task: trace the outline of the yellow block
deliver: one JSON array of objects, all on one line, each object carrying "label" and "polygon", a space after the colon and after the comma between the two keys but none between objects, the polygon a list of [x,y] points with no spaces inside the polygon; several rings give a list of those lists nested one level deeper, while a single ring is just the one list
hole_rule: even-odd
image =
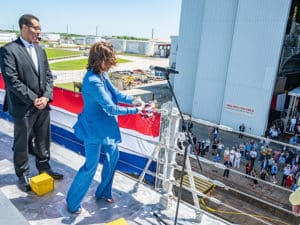
[{"label": "yellow block", "polygon": [[40,196],[45,194],[54,190],[54,180],[52,177],[45,173],[41,173],[43,174],[40,174],[31,178],[30,179],[30,185],[33,192]]},{"label": "yellow block", "polygon": [[124,218],[119,218],[119,219],[112,221],[108,223],[105,224],[107,225],[128,225],[128,224]]}]

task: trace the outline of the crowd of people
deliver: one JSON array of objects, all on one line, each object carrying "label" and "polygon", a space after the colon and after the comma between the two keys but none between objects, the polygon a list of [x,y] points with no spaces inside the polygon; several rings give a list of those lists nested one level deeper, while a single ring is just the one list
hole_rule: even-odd
[{"label": "crowd of people", "polygon": [[[295,190],[300,184],[300,170],[299,163],[300,165],[299,155],[296,150],[296,148],[281,146],[272,144],[271,138],[268,136],[257,140],[245,137],[243,133],[245,129],[243,123],[243,128],[241,129],[237,139],[228,144],[224,142],[217,127],[209,128],[208,136],[198,140],[195,134],[192,134],[195,153],[197,155],[208,158],[216,162],[224,164],[225,167],[223,176],[228,178],[229,174],[230,168],[246,172],[244,173],[250,177],[254,188],[257,186],[259,179],[279,185],[286,188]],[[295,135],[290,138],[289,143],[296,146],[299,142],[298,137]]]},{"label": "crowd of people", "polygon": [[[261,188],[273,192],[274,190],[273,185],[279,185],[282,187],[293,191],[289,198],[293,211],[296,215],[300,215],[300,154],[298,146],[300,145],[298,134],[294,133],[287,141],[287,144],[280,145],[272,142],[273,137],[268,136],[255,139],[249,137],[244,133],[245,129],[245,125],[243,124],[239,127],[239,131],[236,140],[234,137],[227,143],[224,141],[222,135],[217,127],[208,127],[208,136],[203,136],[203,134],[199,140],[193,129],[190,130],[192,138],[193,152],[196,156],[204,157],[214,162],[223,164],[223,176],[226,180],[230,175],[230,170],[232,169],[241,172],[245,172],[246,179],[250,181],[251,188],[255,189],[259,183]],[[213,169],[212,172],[218,172],[218,170]],[[269,181],[270,185],[265,184]]]}]

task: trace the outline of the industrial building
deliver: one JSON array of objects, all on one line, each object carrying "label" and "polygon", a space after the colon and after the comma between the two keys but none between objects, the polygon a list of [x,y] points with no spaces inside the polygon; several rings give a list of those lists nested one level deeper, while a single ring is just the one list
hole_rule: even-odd
[{"label": "industrial building", "polygon": [[[179,36],[172,39],[172,46],[170,60],[170,66],[176,67],[180,74],[174,75],[174,89],[183,112],[188,113],[194,118],[225,126],[237,130],[241,123],[245,123],[247,132],[257,135],[264,135],[274,120],[286,117],[289,100],[288,92],[300,85],[300,61],[297,56],[299,47],[299,37],[300,31],[299,0],[232,0],[228,1],[212,0],[191,0],[182,2],[182,6]],[[285,94],[285,99],[281,102],[278,96]],[[294,115],[299,116],[296,109]]]},{"label": "industrial building", "polygon": [[10,42],[16,39],[17,38],[16,33],[10,32],[0,32],[0,42]]},{"label": "industrial building", "polygon": [[171,44],[170,41],[166,40],[152,40],[146,41],[134,40],[130,40],[111,38],[112,39],[107,39],[108,42],[112,43],[117,52],[122,52],[138,54],[149,56],[169,57],[170,53],[170,48]]},{"label": "industrial building", "polygon": [[60,38],[61,38],[60,34],[52,33],[50,33],[42,32],[41,35],[42,40],[44,41],[51,42],[55,42],[59,43],[60,42]]}]

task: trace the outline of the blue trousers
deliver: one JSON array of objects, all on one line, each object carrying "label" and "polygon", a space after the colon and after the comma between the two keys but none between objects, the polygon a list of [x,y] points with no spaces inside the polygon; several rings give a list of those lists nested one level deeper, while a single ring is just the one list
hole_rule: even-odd
[{"label": "blue trousers", "polygon": [[71,212],[75,212],[81,207],[81,203],[88,190],[91,183],[94,177],[99,162],[101,151],[104,155],[104,159],[101,177],[101,182],[97,188],[95,195],[96,198],[112,198],[112,185],[117,163],[119,158],[119,153],[118,148],[116,144],[112,145],[105,145],[97,144],[85,143],[85,155],[86,159],[84,165],[80,168],[71,185],[66,198],[68,208]]}]

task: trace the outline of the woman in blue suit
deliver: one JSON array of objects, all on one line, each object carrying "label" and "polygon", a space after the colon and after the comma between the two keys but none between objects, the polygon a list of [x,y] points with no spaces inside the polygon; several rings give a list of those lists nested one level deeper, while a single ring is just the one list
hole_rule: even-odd
[{"label": "woman in blue suit", "polygon": [[84,164],[79,170],[72,183],[67,195],[67,206],[69,211],[73,213],[81,213],[81,202],[88,190],[96,171],[100,157],[100,152],[104,153],[105,157],[102,170],[101,181],[95,193],[96,199],[104,198],[108,203],[113,203],[112,192],[112,187],[113,179],[119,155],[117,143],[121,143],[121,137],[116,115],[136,114],[139,110],[135,107],[123,107],[118,105],[119,102],[132,104],[135,99],[131,96],[124,95],[117,90],[113,85],[110,80],[107,72],[112,66],[116,64],[116,58],[114,49],[110,44],[103,42],[98,42],[91,47],[88,60],[87,71],[83,80],[82,90],[82,94],[84,102],[84,107],[74,127],[75,135],[84,142],[86,159]]}]

